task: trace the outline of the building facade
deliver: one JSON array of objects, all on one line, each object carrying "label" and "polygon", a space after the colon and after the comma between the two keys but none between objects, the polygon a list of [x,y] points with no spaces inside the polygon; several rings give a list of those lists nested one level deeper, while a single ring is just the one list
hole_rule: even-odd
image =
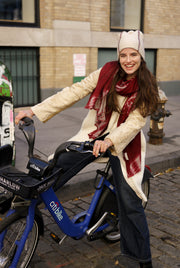
[{"label": "building facade", "polygon": [[146,53],[146,60],[149,68],[156,76],[161,88],[164,90],[167,96],[180,94],[180,0],[98,0],[15,0],[2,0],[0,4],[0,31],[1,35],[0,44],[0,61],[4,62],[12,73],[14,84],[15,106],[27,106],[32,105],[38,102],[88,75],[108,61],[117,59],[116,50],[118,39],[120,32],[124,30],[139,29],[144,33],[144,38]]}]

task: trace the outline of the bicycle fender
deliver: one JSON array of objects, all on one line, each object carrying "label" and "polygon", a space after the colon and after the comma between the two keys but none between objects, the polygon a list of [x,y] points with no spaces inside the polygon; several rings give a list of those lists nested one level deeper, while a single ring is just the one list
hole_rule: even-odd
[{"label": "bicycle fender", "polygon": [[154,178],[149,168],[145,166],[143,178],[142,182],[144,182],[150,179]]},{"label": "bicycle fender", "polygon": [[[12,219],[14,220],[19,218],[22,217],[26,216],[28,212],[28,209],[26,208],[19,208],[15,210],[13,210],[11,215],[9,215],[9,217],[4,219],[1,223],[0,228],[0,233],[3,229],[5,225],[6,227],[12,220]],[[36,208],[35,215],[35,219],[38,225],[39,229],[39,234],[43,236],[44,232],[44,223],[43,219],[42,214],[38,208]]]},{"label": "bicycle fender", "polygon": [[44,234],[44,223],[41,211],[37,208],[35,212],[35,219],[38,225],[39,229],[39,233],[42,237]]}]

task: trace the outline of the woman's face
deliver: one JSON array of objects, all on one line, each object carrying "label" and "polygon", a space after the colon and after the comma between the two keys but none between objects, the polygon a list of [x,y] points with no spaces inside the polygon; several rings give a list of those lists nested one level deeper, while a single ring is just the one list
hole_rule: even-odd
[{"label": "woman's face", "polygon": [[126,79],[128,80],[136,76],[137,72],[138,68],[139,69],[141,62],[141,56],[138,51],[132,48],[124,48],[120,53],[119,58],[120,64],[122,68],[125,72],[127,75]]}]

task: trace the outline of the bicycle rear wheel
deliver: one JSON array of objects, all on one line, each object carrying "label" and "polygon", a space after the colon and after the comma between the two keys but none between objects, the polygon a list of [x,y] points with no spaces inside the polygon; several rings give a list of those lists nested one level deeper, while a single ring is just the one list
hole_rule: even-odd
[{"label": "bicycle rear wheel", "polygon": [[[120,237],[120,234],[118,220],[118,208],[116,199],[116,195],[110,189],[106,187],[104,187],[100,198],[96,208],[93,215],[90,225],[93,226],[102,216],[107,211],[110,216],[109,220],[110,224],[110,226],[101,233],[103,233],[104,231],[103,239],[107,240],[109,242],[115,242],[119,241]],[[111,175],[108,179],[111,184],[113,185],[113,176]],[[107,231],[108,233],[108,229],[111,229],[113,225],[114,229],[111,233],[106,234]],[[112,225],[110,219],[112,215]],[[103,223],[104,224],[106,223],[106,219]]]},{"label": "bicycle rear wheel", "polygon": [[[92,221],[92,224],[96,222],[105,212],[107,212],[115,218],[117,219],[117,222],[114,221],[114,230],[113,231],[106,234],[106,231],[108,231],[108,230],[104,230],[105,234],[103,238],[108,242],[110,243],[114,243],[119,241],[120,239],[120,232],[118,218],[118,207],[116,199],[116,195],[109,189],[110,188],[104,187],[103,191],[95,211],[94,214]],[[142,187],[143,191],[145,194],[148,199],[149,194],[149,190],[150,186],[149,180],[147,180],[143,182]],[[108,180],[113,185],[114,185],[113,180],[113,176],[111,175]],[[147,203],[147,202],[142,201],[142,204],[145,210]]]},{"label": "bicycle rear wheel", "polygon": [[[2,242],[0,246],[0,267],[7,268],[11,265],[16,252],[18,246],[18,242],[21,238],[26,226],[26,218],[25,216],[23,217],[19,215],[19,214],[15,212],[15,213],[6,218],[1,222],[0,227],[0,229],[1,237],[3,233],[3,238]],[[34,220],[33,228],[29,234],[24,246],[24,247],[17,265],[16,267],[19,268],[24,268],[28,267],[28,265],[35,251],[39,238],[39,233],[38,224],[36,220]]]}]

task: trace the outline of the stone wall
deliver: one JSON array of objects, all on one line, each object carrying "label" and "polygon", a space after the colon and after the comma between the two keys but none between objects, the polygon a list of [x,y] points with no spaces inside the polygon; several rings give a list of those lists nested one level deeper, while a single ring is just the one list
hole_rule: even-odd
[{"label": "stone wall", "polygon": [[109,27],[110,21],[109,22],[110,4],[110,0],[72,0],[40,0],[40,18],[41,28],[52,28],[53,20],[79,21],[84,22],[90,22],[92,31],[109,31]]},{"label": "stone wall", "polygon": [[178,0],[147,0],[145,1],[144,26],[144,31],[146,34],[171,35],[179,35],[180,33],[180,1]]},{"label": "stone wall", "polygon": [[64,87],[69,86],[73,83],[74,70],[73,61],[73,54],[86,54],[87,63],[86,64],[86,76],[92,72],[97,69],[97,48],[82,48],[60,47],[51,47],[53,48],[45,47],[40,48],[40,66],[41,80],[40,78],[41,84],[41,88],[48,90],[45,96],[50,93],[51,89],[53,93],[57,90]]}]

